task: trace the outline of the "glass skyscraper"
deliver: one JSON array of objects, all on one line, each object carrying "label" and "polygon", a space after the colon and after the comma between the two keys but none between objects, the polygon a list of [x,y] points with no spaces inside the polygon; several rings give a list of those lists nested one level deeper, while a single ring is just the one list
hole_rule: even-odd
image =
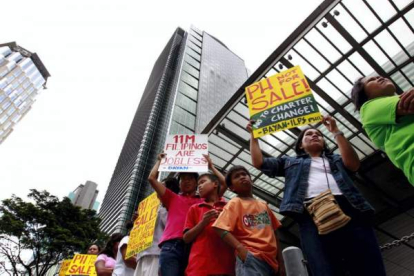
[{"label": "glass skyscraper", "polygon": [[226,47],[223,43],[207,33],[192,27],[187,32],[180,28],[176,30],[156,62],[150,76],[122,150],[99,213],[102,220],[101,229],[108,233],[123,231],[125,222],[131,218],[133,212],[137,207],[140,201],[151,193],[152,189],[146,180],[159,152],[162,151],[167,134],[181,134],[200,133],[215,114],[228,101],[247,78],[248,74],[243,60]]},{"label": "glass skyscraper", "polygon": [[46,83],[47,79],[50,75],[38,56],[19,46],[14,42],[10,43],[0,44],[0,144],[8,137],[13,130],[13,126],[22,119],[25,114],[29,111],[37,95]]}]

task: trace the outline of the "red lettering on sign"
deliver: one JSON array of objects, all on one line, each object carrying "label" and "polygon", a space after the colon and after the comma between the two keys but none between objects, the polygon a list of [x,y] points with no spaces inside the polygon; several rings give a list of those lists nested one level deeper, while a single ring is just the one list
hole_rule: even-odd
[{"label": "red lettering on sign", "polygon": [[298,82],[294,82],[293,84],[292,82],[292,87],[295,95],[299,95],[304,93],[304,91],[297,91],[297,89],[300,85],[300,83]]}]

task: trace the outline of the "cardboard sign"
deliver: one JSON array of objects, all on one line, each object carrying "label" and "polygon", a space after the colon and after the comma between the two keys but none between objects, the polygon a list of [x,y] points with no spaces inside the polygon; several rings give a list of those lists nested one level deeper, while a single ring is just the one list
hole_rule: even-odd
[{"label": "cardboard sign", "polygon": [[79,254],[75,254],[67,270],[65,275],[85,275],[96,276],[95,264],[96,258],[97,260],[97,255]]},{"label": "cardboard sign", "polygon": [[250,118],[256,122],[253,126],[254,137],[256,138],[279,131],[300,126],[319,122],[322,118],[312,92],[306,79],[299,66],[296,66],[292,68],[255,83],[245,88],[246,96],[249,108]]},{"label": "cardboard sign", "polygon": [[70,259],[66,260],[63,260],[59,271],[59,276],[65,276],[68,269],[72,260]]},{"label": "cardboard sign", "polygon": [[139,216],[134,223],[134,226],[130,233],[129,241],[127,246],[126,257],[129,258],[148,248],[152,246],[154,233],[158,210],[160,203],[155,192],[139,203],[138,212]]},{"label": "cardboard sign", "polygon": [[167,156],[161,162],[159,171],[188,172],[208,172],[208,164],[202,154],[208,154],[208,135],[168,135],[166,141],[164,151]]}]

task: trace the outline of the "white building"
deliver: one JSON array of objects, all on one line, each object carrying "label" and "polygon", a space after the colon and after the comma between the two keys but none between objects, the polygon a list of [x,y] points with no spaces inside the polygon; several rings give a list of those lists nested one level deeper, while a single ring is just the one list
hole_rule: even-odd
[{"label": "white building", "polygon": [[99,192],[97,189],[97,184],[91,181],[88,181],[84,184],[80,184],[74,191],[70,193],[68,197],[70,198],[73,204],[80,207],[84,209],[92,209],[96,211],[98,211],[99,206],[99,202],[96,201]]},{"label": "white building", "polygon": [[0,144],[4,141],[13,130],[14,125],[29,111],[37,95],[44,87],[48,77],[51,76],[37,55],[38,54],[32,53],[12,42],[13,43],[0,44]]}]

